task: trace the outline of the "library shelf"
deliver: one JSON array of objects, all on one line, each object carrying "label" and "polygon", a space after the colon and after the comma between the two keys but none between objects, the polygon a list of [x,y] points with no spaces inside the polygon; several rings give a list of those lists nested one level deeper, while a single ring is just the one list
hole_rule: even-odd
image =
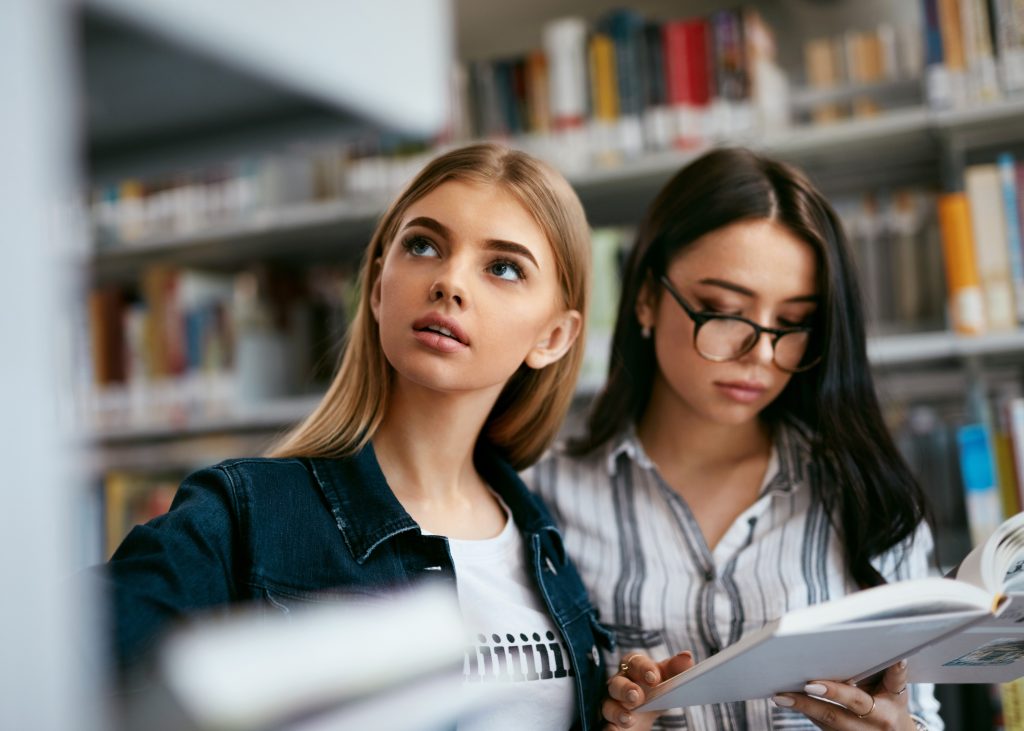
[{"label": "library shelf", "polygon": [[1024,120],[1024,96],[1014,96],[995,101],[976,105],[961,109],[936,111],[931,113],[930,125],[937,129],[947,131],[963,131],[975,128],[994,128],[1002,127],[1004,123],[1011,123],[1015,138],[1019,138]]},{"label": "library shelf", "polygon": [[88,432],[87,441],[100,444],[113,444],[133,442],[155,442],[210,434],[249,431],[272,431],[281,429],[298,422],[311,413],[322,397],[321,393],[254,401],[223,408],[212,414],[165,421],[151,421],[137,424],[127,423],[100,428]]},{"label": "library shelf", "polygon": [[97,247],[92,259],[93,281],[103,283],[134,278],[145,267],[159,262],[201,266],[225,267],[244,264],[261,257],[334,257],[353,258],[352,242],[360,237],[367,239],[385,205],[385,198],[365,197],[305,202],[254,211],[238,219],[201,227],[192,231],[148,236],[132,243],[120,243]]},{"label": "library shelf", "polygon": [[872,337],[868,339],[868,355],[873,366],[894,366],[919,364],[935,361],[1024,353],[1024,329],[976,336],[965,336],[946,331],[923,332]]},{"label": "library shelf", "polygon": [[[136,424],[127,423],[91,430],[86,441],[101,445],[109,445],[168,441],[214,434],[277,431],[293,425],[311,413],[322,397],[319,393],[250,402],[222,409],[213,414],[162,422],[153,421]],[[868,339],[868,357],[873,366],[917,365],[960,358],[993,356],[1024,353],[1024,330],[978,336],[962,336],[944,331],[875,336]],[[584,398],[595,395],[603,381],[588,379],[580,382],[577,395]]]},{"label": "library shelf", "polygon": [[[348,198],[306,202],[253,211],[244,217],[179,233],[152,235],[131,243],[110,243],[95,246],[92,258],[93,281],[102,282],[131,279],[145,266],[161,261],[185,265],[231,267],[263,257],[353,256],[364,243],[394,190]],[[934,111],[920,105],[897,109],[872,117],[848,119],[829,124],[796,126],[758,137],[721,141],[715,144],[738,144],[803,165],[820,183],[851,177],[862,184],[869,169],[883,168],[878,174],[891,178],[895,167],[920,170],[920,164],[938,164],[938,136],[970,136],[998,141],[1016,136],[1024,113],[1024,99],[1009,99],[959,111]],[[636,217],[657,190],[669,177],[704,149],[655,151],[610,166],[596,166],[568,173],[595,226],[623,220],[623,214]]]}]

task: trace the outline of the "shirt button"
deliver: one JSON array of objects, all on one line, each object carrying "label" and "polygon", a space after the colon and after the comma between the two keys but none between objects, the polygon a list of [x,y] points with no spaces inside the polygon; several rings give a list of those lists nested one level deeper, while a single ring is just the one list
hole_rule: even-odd
[{"label": "shirt button", "polygon": [[709,647],[709,656],[717,655],[720,650],[720,649],[717,645],[713,645]]},{"label": "shirt button", "polygon": [[592,647],[590,651],[590,655],[592,660],[595,665],[600,665],[600,655],[598,649],[596,645],[592,645]]},{"label": "shirt button", "polygon": [[707,582],[712,582],[715,578],[715,572],[713,568],[707,568],[704,573],[704,577]]}]

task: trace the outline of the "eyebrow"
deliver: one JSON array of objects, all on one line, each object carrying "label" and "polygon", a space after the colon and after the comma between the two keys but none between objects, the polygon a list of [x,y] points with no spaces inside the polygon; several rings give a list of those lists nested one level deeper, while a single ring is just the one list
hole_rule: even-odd
[{"label": "eyebrow", "polygon": [[[525,245],[509,241],[497,239],[487,239],[485,243],[489,249],[521,256],[528,260],[539,270],[540,266],[531,251]],[[422,216],[411,219],[404,227],[420,226],[431,230],[444,238],[451,238],[451,230],[441,222],[429,217]]]},{"label": "eyebrow", "polygon": [[[757,296],[754,291],[740,285],[728,281],[715,278],[706,278],[699,281],[699,283],[717,287],[732,291],[744,296],[753,297]],[[785,302],[790,303],[800,303],[804,302],[813,303],[819,303],[821,298],[817,295],[804,295],[786,299]]]}]

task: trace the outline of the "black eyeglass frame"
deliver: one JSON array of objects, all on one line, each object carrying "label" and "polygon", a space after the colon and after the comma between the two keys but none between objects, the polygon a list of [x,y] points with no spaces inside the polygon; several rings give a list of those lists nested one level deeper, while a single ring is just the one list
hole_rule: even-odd
[{"label": "black eyeglass frame", "polygon": [[[764,333],[771,335],[772,359],[777,367],[788,373],[799,373],[810,369],[821,361],[820,354],[809,363],[794,369],[784,367],[775,360],[777,342],[784,336],[795,333],[811,333],[815,328],[808,326],[799,326],[787,328],[773,328],[763,326],[742,316],[719,313],[700,312],[687,303],[680,293],[676,290],[667,276],[663,274],[659,278],[660,282],[686,313],[694,323],[693,342],[694,348],[701,357],[713,362],[725,362],[737,360],[754,348]],[[744,350],[730,357],[708,356],[697,347],[697,339],[700,329],[708,322],[714,320],[729,320],[741,322],[753,328],[757,335]]]}]

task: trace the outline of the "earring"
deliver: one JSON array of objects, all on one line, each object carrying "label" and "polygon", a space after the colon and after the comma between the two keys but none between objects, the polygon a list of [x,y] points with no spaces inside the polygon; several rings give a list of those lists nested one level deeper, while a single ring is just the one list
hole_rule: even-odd
[{"label": "earring", "polygon": [[641,335],[643,339],[650,339],[652,332],[652,328],[648,325],[643,325],[641,331]]}]

